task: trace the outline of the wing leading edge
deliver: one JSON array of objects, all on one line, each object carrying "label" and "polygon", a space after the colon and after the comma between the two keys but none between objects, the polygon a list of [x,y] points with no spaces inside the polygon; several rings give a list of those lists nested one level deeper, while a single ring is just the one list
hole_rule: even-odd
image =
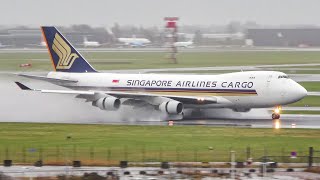
[{"label": "wing leading edge", "polygon": [[32,79],[41,80],[53,83],[55,84],[56,83],[76,83],[79,81],[75,80],[68,79],[56,78],[49,78],[45,76],[40,76],[25,74],[18,74],[16,75]]}]

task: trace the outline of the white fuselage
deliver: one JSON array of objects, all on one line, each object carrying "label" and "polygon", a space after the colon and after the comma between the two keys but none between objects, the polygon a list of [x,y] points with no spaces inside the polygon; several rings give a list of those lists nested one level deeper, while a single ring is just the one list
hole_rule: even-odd
[{"label": "white fuselage", "polygon": [[150,43],[151,41],[145,38],[118,38],[118,41],[125,44],[125,45],[138,46],[145,46],[145,45]]},{"label": "white fuselage", "polygon": [[98,42],[96,41],[84,41],[83,45],[86,47],[98,47],[102,45]]},{"label": "white fuselage", "polygon": [[[222,107],[238,109],[271,107],[293,103],[301,99],[306,96],[307,92],[303,87],[291,79],[287,77],[284,73],[272,71],[250,71],[246,72],[240,72],[217,75],[179,75],[173,74],[169,75],[159,74],[124,74],[102,73],[73,73],[51,72],[47,76],[51,78],[59,78],[77,80],[77,83],[59,84],[72,89],[85,90],[94,90],[134,92],[148,93],[149,94],[164,95],[201,97],[218,97],[218,101],[228,101],[228,103],[215,104],[199,105],[204,108],[209,108]],[[191,103],[184,107],[194,107]]]},{"label": "white fuselage", "polygon": [[194,43],[192,41],[188,41],[182,42],[183,41],[179,42],[175,42],[174,45],[176,47],[185,47],[185,48],[190,46]]}]

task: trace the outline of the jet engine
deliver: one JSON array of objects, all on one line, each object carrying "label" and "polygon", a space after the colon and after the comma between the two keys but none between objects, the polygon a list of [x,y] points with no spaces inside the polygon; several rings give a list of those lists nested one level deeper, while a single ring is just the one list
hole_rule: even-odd
[{"label": "jet engine", "polygon": [[183,104],[181,102],[175,101],[166,101],[168,102],[164,102],[159,105],[159,110],[163,112],[165,112],[169,114],[181,114],[183,110]]},{"label": "jet engine", "polygon": [[101,98],[97,100],[92,102],[92,105],[98,107],[102,110],[113,111],[119,109],[119,108],[121,104],[121,103],[120,99],[110,96],[102,98]]}]

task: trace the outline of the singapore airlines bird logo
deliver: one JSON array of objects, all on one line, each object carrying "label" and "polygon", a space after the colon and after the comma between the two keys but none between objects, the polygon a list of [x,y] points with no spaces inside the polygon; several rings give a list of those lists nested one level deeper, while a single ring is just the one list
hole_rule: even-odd
[{"label": "singapore airlines bird logo", "polygon": [[79,56],[75,53],[71,53],[71,49],[69,45],[56,33],[55,36],[53,43],[52,48],[57,55],[59,56],[59,60],[56,66],[56,69],[70,69],[70,68],[74,62]]}]

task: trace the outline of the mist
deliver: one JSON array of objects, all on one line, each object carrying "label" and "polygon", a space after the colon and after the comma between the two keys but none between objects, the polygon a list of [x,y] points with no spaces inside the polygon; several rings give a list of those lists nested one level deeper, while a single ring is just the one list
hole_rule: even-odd
[{"label": "mist", "polygon": [[39,122],[62,123],[102,123],[106,121],[117,121],[121,119],[119,112],[111,112],[103,111],[98,108],[92,106],[91,103],[85,103],[86,100],[74,98],[74,95],[58,94],[43,94],[39,92],[23,91],[13,82],[16,81],[21,81],[32,88],[55,89],[64,89],[64,88],[48,83],[19,77],[12,75],[1,75],[0,79],[1,97],[1,101],[0,106],[1,110],[0,117],[0,121],[5,122]]},{"label": "mist", "polygon": [[35,89],[69,90],[66,88],[62,87],[46,82],[24,78],[11,74],[0,74],[0,80],[1,96],[0,107],[1,111],[0,116],[0,122],[27,122],[60,123],[100,124],[136,124],[138,120],[153,123],[158,122],[164,118],[164,114],[156,111],[149,111],[145,109],[128,106],[122,106],[116,111],[108,111],[100,110],[98,107],[92,106],[91,102],[85,102],[85,99],[81,99],[75,98],[75,95],[65,94],[58,94],[42,93],[34,91],[23,91],[13,82],[17,81],[21,82],[29,87]]},{"label": "mist", "polygon": [[39,1],[35,0],[22,1],[14,0],[2,0],[3,5],[0,8],[0,14],[2,18],[1,25],[32,25],[37,27],[40,25],[60,25],[85,24],[96,26],[109,26],[116,22],[122,24],[133,24],[147,26],[164,26],[163,22],[163,18],[167,16],[175,16],[180,17],[180,24],[196,24],[200,25],[215,24],[224,24],[231,21],[255,21],[261,24],[320,24],[319,13],[318,7],[320,6],[320,1],[316,0],[310,0],[306,1],[300,0],[244,0],[240,1],[234,0],[186,0],[182,1],[176,0],[164,0],[160,1],[140,0],[133,1],[121,0],[96,0],[88,1],[70,0],[66,1],[60,0],[51,1],[43,0]]}]

